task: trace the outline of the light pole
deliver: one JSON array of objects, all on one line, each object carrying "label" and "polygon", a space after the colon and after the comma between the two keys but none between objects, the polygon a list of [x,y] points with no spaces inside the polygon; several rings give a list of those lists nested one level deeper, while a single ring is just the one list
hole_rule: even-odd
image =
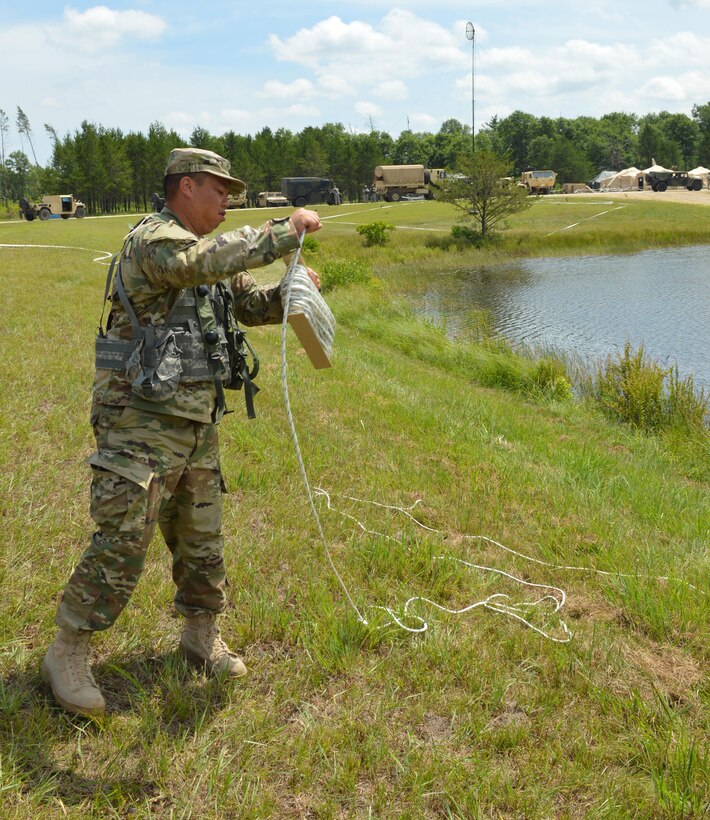
[{"label": "light pole", "polygon": [[475,28],[471,22],[467,22],[466,27],[466,36],[469,41],[471,41],[472,47],[471,78],[471,97],[472,119],[472,155],[475,155],[475,137],[474,133],[475,129],[475,114],[474,71],[474,56],[475,34]]}]

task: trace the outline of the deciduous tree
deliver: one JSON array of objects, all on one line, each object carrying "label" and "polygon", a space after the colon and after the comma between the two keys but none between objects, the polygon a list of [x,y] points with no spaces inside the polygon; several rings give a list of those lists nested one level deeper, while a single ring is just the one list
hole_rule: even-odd
[{"label": "deciduous tree", "polygon": [[458,166],[462,176],[448,180],[438,196],[439,199],[450,203],[461,212],[460,222],[474,225],[481,237],[486,238],[498,227],[502,227],[508,217],[530,207],[533,201],[524,188],[518,186],[508,177],[512,170],[512,161],[491,151],[477,149],[473,158],[469,153],[459,157]]}]

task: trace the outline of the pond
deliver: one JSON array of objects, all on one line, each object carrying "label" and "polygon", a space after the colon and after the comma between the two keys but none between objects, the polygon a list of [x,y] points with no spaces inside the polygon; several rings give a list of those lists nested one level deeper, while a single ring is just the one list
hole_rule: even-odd
[{"label": "pond", "polygon": [[493,330],[513,342],[539,352],[552,348],[579,362],[593,362],[621,350],[628,339],[636,350],[642,343],[649,356],[664,365],[677,364],[681,376],[693,375],[697,386],[710,392],[710,246],[655,250],[632,255],[533,259],[506,265],[474,268],[445,275],[429,283],[423,293],[411,296],[417,314],[446,325],[450,337],[466,336],[474,308],[488,310]]}]

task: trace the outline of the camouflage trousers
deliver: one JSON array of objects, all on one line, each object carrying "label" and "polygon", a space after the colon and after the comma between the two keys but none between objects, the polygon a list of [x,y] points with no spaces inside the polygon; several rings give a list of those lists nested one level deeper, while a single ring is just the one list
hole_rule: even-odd
[{"label": "camouflage trousers", "polygon": [[226,604],[226,586],[221,529],[221,496],[223,486],[220,469],[217,429],[214,425],[130,408],[96,405],[91,417],[98,450],[89,460],[93,473],[91,489],[91,514],[97,529],[64,590],[56,618],[58,625],[93,631],[110,627],[126,605],[144,568],[148,547],[158,524],[172,556],[172,575],[177,588],[174,605],[183,616],[222,611]]}]

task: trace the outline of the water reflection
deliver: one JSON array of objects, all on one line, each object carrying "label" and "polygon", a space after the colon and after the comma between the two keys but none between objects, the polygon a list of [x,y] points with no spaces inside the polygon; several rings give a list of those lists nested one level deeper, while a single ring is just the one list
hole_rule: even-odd
[{"label": "water reflection", "polygon": [[710,390],[710,245],[687,248],[656,250],[633,255],[526,260],[515,264],[460,271],[430,282],[426,292],[412,297],[418,313],[445,325],[451,338],[465,336],[471,323],[471,310],[477,307],[490,311],[494,330],[514,342],[537,348],[551,347],[583,359],[594,360],[622,349],[627,339],[636,347],[643,343],[649,355],[662,363],[677,363],[682,377],[692,372],[698,385]]}]

